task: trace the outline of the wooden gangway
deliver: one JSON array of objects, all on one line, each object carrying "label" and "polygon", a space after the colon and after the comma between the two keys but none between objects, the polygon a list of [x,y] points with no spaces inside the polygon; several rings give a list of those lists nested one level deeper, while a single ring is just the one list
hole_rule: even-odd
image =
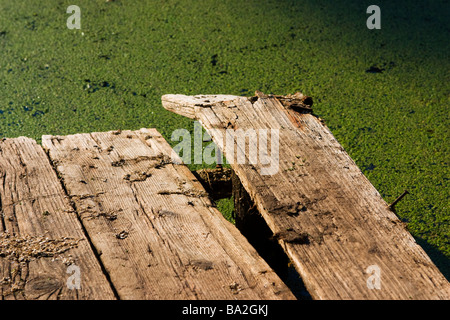
[{"label": "wooden gangway", "polygon": [[227,300],[242,299],[251,300],[294,299],[293,294],[232,224],[224,219],[220,212],[213,206],[203,188],[186,166],[172,162],[172,149],[156,129],[143,129],[136,131],[119,131],[61,136],[43,136],[42,143],[45,150],[30,138],[4,139],[0,144],[0,210],[1,214],[0,237],[0,263],[1,299],[156,299],[173,300],[196,299]]},{"label": "wooden gangway", "polygon": [[[0,299],[111,299],[184,300],[199,299],[222,300],[292,300],[295,295],[244,236],[249,230],[239,230],[222,216],[199,181],[155,128],[42,137],[42,146],[28,137],[0,140]],[[300,94],[285,96],[264,95],[258,92],[255,97],[166,95],[162,97],[164,108],[200,121],[227,158],[239,183],[233,186],[246,192],[258,214],[269,229],[271,241],[279,244],[289,258],[313,299],[450,299],[450,285],[444,277],[319,118],[312,114],[310,99]],[[236,142],[226,146],[226,137],[231,131],[236,138],[250,139],[249,132],[261,133],[269,142],[278,141],[277,152],[270,148],[260,153],[261,143],[256,144],[259,157],[255,160],[246,152],[255,147]],[[237,217],[241,222],[247,220],[249,210],[240,210]],[[244,163],[233,160],[240,154],[246,155]],[[254,234],[260,233],[259,225],[250,225]]]},{"label": "wooden gangway", "polygon": [[[168,110],[199,121],[222,151],[260,214],[295,266],[312,297],[316,299],[450,299],[450,285],[396,215],[334,137],[323,121],[312,113],[312,99],[300,93],[286,96],[275,96],[257,92],[254,97],[211,95],[186,96],[182,95],[166,95],[162,97],[163,106]],[[272,174],[270,148],[271,142],[266,143],[264,152],[251,155],[250,148],[257,143],[260,149],[260,141],[252,136],[259,133],[279,142],[276,147],[278,167]],[[230,144],[228,138],[234,134],[234,143]],[[245,157],[246,162],[239,161],[238,155]]]}]

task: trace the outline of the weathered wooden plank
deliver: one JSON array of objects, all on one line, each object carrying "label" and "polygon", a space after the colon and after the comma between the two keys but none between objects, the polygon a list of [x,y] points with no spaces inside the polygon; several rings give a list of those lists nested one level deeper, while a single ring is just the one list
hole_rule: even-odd
[{"label": "weathered wooden plank", "polygon": [[155,129],[142,129],[138,131],[123,131],[74,135],[62,137],[44,136],[43,143],[63,180],[68,192],[120,298],[125,299],[290,299],[295,298],[284,284],[233,225],[226,221],[212,205],[201,185],[185,165],[172,163],[173,150]]},{"label": "weathered wooden plank", "polygon": [[[386,203],[320,119],[311,114],[311,100],[300,94],[284,97],[268,96],[258,92],[254,98],[238,97],[233,100],[226,99],[213,104],[200,101],[205,100],[212,101],[214,96],[187,97],[180,95],[166,95],[162,97],[163,106],[170,110],[200,121],[224,154],[267,223],[302,277],[310,294],[316,299],[450,299],[450,285],[393,212],[389,210]],[[227,144],[227,134],[242,138],[254,128],[259,137],[270,136],[269,140],[278,138],[279,158],[270,153],[271,142],[267,143],[268,153],[257,154],[257,161],[253,163],[256,154],[250,154],[250,146],[237,143]],[[271,174],[263,171],[271,160],[276,160],[279,167]],[[236,156],[240,151],[245,157],[245,162],[238,163]]]},{"label": "weathered wooden plank", "polygon": [[[34,140],[23,137],[12,139],[4,139],[0,143],[0,281],[1,299],[115,299],[114,294],[83,232],[82,227],[44,151]],[[78,274],[80,280],[78,289],[75,279]],[[68,283],[74,285],[73,290],[68,287]]]}]

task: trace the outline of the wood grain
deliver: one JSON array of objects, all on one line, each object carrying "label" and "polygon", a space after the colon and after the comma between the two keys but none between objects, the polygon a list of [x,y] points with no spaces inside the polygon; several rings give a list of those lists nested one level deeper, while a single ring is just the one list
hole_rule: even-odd
[{"label": "wood grain", "polygon": [[[93,252],[74,211],[44,151],[34,140],[23,137],[12,139],[3,139],[0,143],[0,287],[1,299],[115,299],[114,293]],[[68,266],[75,266],[79,267],[80,289],[69,289],[67,282],[74,273]]]},{"label": "wood grain", "polygon": [[293,295],[284,284],[233,225],[226,221],[212,205],[201,185],[185,165],[172,163],[173,151],[161,135],[154,129],[142,129],[137,131],[122,131],[72,135],[63,137],[43,136],[43,145],[48,151],[87,232],[118,294],[121,299],[294,299]]},{"label": "wood grain", "polygon": [[[450,299],[450,285],[393,212],[389,210],[384,200],[319,118],[311,114],[311,101],[300,94],[284,98],[258,93],[254,98],[240,97],[202,104],[202,100],[212,101],[216,96],[198,96],[166,95],[162,97],[163,106],[172,111],[200,121],[224,154],[274,234],[296,267],[312,297],[316,299]],[[243,136],[248,130],[273,129],[279,133],[279,168],[274,175],[262,175],[262,169],[267,166],[264,157],[259,156],[256,163],[250,163],[249,146],[225,144],[227,129],[232,129],[237,136]],[[245,163],[239,163],[229,155],[235,148],[247,157]],[[374,268],[379,268],[380,289],[373,288]]]}]

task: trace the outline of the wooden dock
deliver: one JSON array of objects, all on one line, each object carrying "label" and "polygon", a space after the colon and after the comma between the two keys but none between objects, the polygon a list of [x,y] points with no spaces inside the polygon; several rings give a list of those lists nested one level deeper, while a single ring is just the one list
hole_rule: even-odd
[{"label": "wooden dock", "polygon": [[[162,97],[163,106],[168,110],[199,121],[225,155],[257,210],[291,260],[314,299],[450,299],[450,284],[444,277],[369,181],[333,136],[322,120],[312,114],[312,99],[300,93],[287,96],[273,96],[257,92],[254,97],[246,97],[215,95],[198,96],[166,95]],[[277,138],[276,150],[270,149],[271,142],[267,142],[266,151],[251,154],[250,149],[256,144],[255,133],[272,141]],[[268,168],[273,151],[277,151],[278,170]],[[244,210],[240,219],[245,221],[248,210]],[[255,230],[241,230],[245,234],[255,234]],[[229,143],[229,135],[234,135],[235,140]],[[238,156],[245,156],[245,162],[239,161]],[[258,140],[258,148],[262,147]]]},{"label": "wooden dock", "polygon": [[[261,224],[251,224],[250,211],[266,225],[272,242],[281,246],[302,278],[313,299],[450,299],[450,285],[326,127],[312,112],[310,99],[300,94],[283,97],[258,94],[254,97],[166,95],[161,99],[165,108],[201,122],[231,164],[239,230],[222,216],[199,181],[155,129],[128,130],[58,136],[42,136],[42,147],[30,138],[1,139],[0,147],[0,299],[58,299],[221,300],[290,300],[296,297],[250,242],[253,235],[262,234]],[[259,130],[270,142],[279,141],[276,152],[271,148],[260,153],[261,143],[257,144],[258,160],[245,152],[252,147],[237,143],[225,145],[228,132],[249,139],[248,131]],[[245,164],[231,159],[246,154]]]},{"label": "wooden dock", "polygon": [[210,201],[203,188],[184,164],[172,163],[172,149],[155,129],[142,129],[138,131],[120,131],[62,136],[44,136],[42,143],[46,151],[30,138],[4,139],[0,144],[0,285],[2,299],[158,299],[173,300],[196,299],[226,300],[243,299],[294,299],[293,294],[232,224],[226,221]]}]

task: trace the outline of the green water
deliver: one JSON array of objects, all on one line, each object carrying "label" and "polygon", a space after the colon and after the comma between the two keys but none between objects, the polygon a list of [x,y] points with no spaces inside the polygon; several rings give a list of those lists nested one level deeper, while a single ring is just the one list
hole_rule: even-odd
[{"label": "green water", "polygon": [[[193,129],[193,121],[163,110],[159,97],[166,93],[252,95],[255,90],[277,94],[286,94],[300,91],[314,98],[314,112],[324,119],[338,140],[389,203],[406,189],[411,193],[397,205],[397,214],[408,224],[408,228],[446,276],[450,275],[450,241],[448,141],[450,86],[449,36],[450,6],[448,1],[376,1],[381,9],[381,30],[368,30],[366,8],[373,3],[368,1],[292,1],[274,0],[224,1],[208,0],[130,1],[122,0],[34,1],[0,0],[0,137],[28,136],[38,140],[44,134],[66,135],[71,133],[155,127],[170,141],[172,131],[179,128]],[[81,30],[68,30],[66,8],[74,3],[81,8]],[[233,206],[225,200],[219,205],[228,215]]]}]

